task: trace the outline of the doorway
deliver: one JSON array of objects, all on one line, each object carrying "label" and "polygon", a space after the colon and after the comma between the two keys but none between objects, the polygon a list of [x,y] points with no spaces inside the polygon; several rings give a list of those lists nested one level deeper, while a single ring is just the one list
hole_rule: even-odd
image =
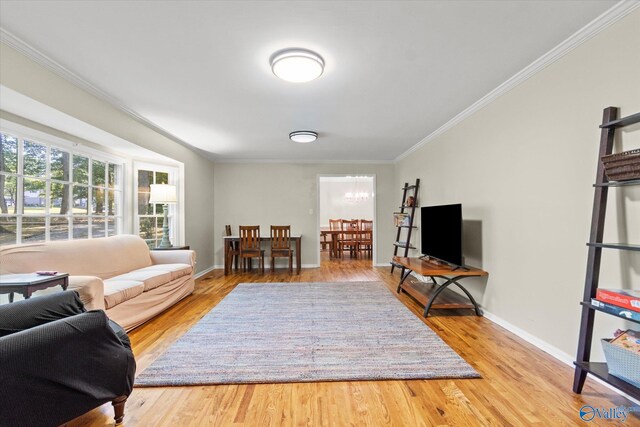
[{"label": "doorway", "polygon": [[[318,175],[318,233],[320,240],[318,247],[318,263],[348,261],[356,259],[363,260],[372,265],[376,255],[376,225],[375,214],[376,210],[375,187],[375,175]],[[359,245],[356,249],[364,249],[357,251],[343,251],[332,254],[331,248],[337,248],[338,241],[330,241],[338,236],[330,234],[325,231],[330,229],[329,220],[358,220],[358,224],[368,221],[373,221],[373,230],[370,234],[371,241],[370,250],[366,250],[366,245]]]}]

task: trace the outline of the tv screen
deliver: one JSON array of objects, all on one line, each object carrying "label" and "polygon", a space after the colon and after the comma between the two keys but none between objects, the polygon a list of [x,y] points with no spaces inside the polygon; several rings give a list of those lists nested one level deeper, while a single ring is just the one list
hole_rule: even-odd
[{"label": "tv screen", "polygon": [[463,266],[462,245],[462,204],[447,205],[429,206],[421,208],[421,251],[423,255],[435,258],[457,266]]}]

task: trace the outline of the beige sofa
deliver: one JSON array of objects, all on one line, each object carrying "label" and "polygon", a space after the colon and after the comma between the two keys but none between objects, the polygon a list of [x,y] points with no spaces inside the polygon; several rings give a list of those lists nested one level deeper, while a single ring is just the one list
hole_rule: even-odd
[{"label": "beige sofa", "polygon": [[190,250],[150,251],[143,239],[132,235],[120,235],[111,237],[80,240],[13,245],[0,247],[0,273],[26,273],[41,270],[53,270],[70,274],[69,289],[77,290],[87,309],[104,309],[108,316],[127,330],[135,328],[192,293],[194,289],[195,252]]}]

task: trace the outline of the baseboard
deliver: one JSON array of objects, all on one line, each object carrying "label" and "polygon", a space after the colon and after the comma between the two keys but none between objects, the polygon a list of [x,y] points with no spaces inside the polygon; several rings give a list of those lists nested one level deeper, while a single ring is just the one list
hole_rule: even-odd
[{"label": "baseboard", "polygon": [[216,269],[216,266],[214,265],[194,275],[194,279],[198,279],[204,276],[209,273],[215,269]]},{"label": "baseboard", "polygon": [[[500,326],[538,348],[563,363],[573,368],[575,367],[573,363],[575,359],[573,356],[546,342],[503,319],[483,309],[483,314],[485,318]],[[595,377],[589,375],[589,379],[599,383],[618,394],[628,399],[636,404],[640,404],[640,401],[630,396],[616,388]]]}]

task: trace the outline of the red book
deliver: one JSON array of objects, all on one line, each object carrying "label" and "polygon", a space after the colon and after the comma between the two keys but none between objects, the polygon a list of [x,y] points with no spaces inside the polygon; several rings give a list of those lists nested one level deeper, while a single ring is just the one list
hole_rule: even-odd
[{"label": "red book", "polygon": [[596,299],[602,302],[629,309],[640,313],[640,290],[605,289],[597,289]]}]

